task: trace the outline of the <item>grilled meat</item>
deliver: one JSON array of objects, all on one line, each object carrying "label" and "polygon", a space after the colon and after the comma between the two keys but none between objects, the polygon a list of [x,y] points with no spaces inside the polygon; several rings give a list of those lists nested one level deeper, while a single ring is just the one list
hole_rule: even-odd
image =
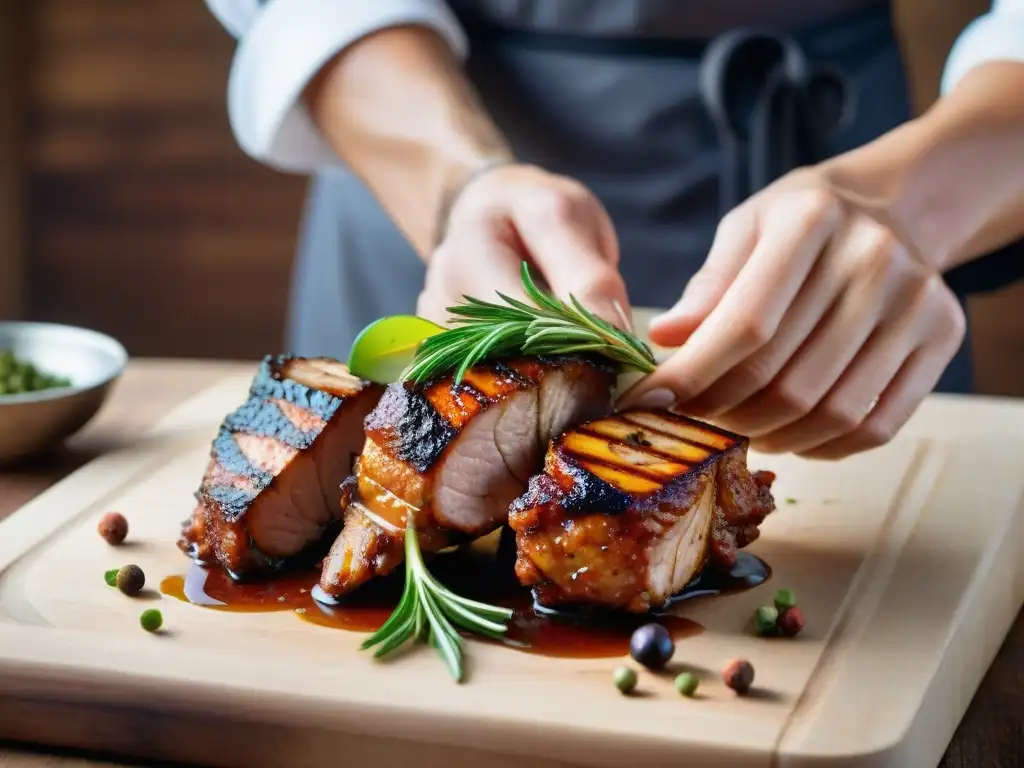
[{"label": "grilled meat", "polygon": [[262,361],[244,403],[224,420],[214,441],[192,516],[184,525],[178,547],[201,562],[218,562],[236,579],[272,568],[323,540],[331,523],[337,523],[342,481],[349,475],[363,439],[362,421],[378,400],[383,388],[352,377],[344,364],[324,358],[267,357]]},{"label": "grilled meat", "polygon": [[516,533],[517,552],[516,573],[521,583],[532,587],[540,605],[596,605],[638,613],[663,606],[670,597],[684,588],[706,564],[727,569],[735,563],[737,550],[758,538],[758,526],[774,507],[768,473],[751,476],[746,467],[747,439],[666,411],[633,410],[581,425],[554,441],[546,454],[544,472],[530,479],[528,490],[513,503],[508,524]]},{"label": "grilled meat", "polygon": [[552,359],[531,358],[479,365],[469,370],[457,387],[450,376],[419,386],[406,383],[390,385],[365,423],[366,439],[358,464],[357,478],[350,484],[343,499],[345,525],[324,563],[319,597],[338,598],[374,576],[385,574],[403,560],[404,529],[411,515],[424,550],[433,552],[494,530],[506,521],[510,502],[525,490],[530,476],[538,470],[548,441],[573,423],[609,413],[614,370],[576,357]]}]

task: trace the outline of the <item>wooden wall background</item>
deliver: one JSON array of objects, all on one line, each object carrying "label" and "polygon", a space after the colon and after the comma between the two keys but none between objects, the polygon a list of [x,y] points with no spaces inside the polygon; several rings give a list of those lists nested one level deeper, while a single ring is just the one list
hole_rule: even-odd
[{"label": "wooden wall background", "polygon": [[26,111],[28,183],[28,286],[33,317],[85,324],[116,335],[134,355],[253,357],[280,348],[288,277],[305,185],[303,179],[273,172],[246,158],[232,140],[225,113],[226,75],[235,44],[199,0],[21,0],[27,8],[28,78]]},{"label": "wooden wall background", "polygon": [[[281,347],[288,277],[305,185],[304,179],[275,173],[246,158],[236,147],[226,121],[224,95],[233,42],[198,0],[0,0],[0,94],[12,101],[21,92],[21,106],[0,111],[0,138],[19,130],[24,143],[18,152],[0,150],[0,244],[7,256],[0,260],[0,308],[8,317],[24,312],[35,318],[83,324],[116,335],[134,355],[229,357],[251,358]],[[1024,285],[975,302],[972,308],[979,385],[983,392],[1024,395]],[[17,219],[11,158],[20,160],[26,181],[23,218]],[[24,35],[5,36],[17,17]],[[20,243],[24,260],[13,258]],[[20,37],[22,46],[4,45]]]}]

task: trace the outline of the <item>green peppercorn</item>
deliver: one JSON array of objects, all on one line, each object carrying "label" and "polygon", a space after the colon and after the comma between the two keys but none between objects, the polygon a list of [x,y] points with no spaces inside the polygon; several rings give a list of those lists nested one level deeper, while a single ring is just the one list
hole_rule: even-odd
[{"label": "green peppercorn", "polygon": [[113,569],[107,570],[104,574],[104,579],[108,586],[113,587],[117,587],[117,578],[119,569]]},{"label": "green peppercorn", "polygon": [[790,589],[780,589],[775,593],[774,600],[774,604],[777,610],[781,613],[790,608],[796,605],[795,593]]},{"label": "green peppercorn", "polygon": [[777,609],[773,606],[762,606],[757,609],[754,617],[756,630],[758,634],[765,635],[771,634],[775,632],[777,625],[779,613]]},{"label": "green peppercorn", "polygon": [[613,672],[613,677],[616,687],[624,694],[629,694],[635,689],[637,682],[637,676],[634,670],[625,666],[618,666]]},{"label": "green peppercorn", "polygon": [[161,628],[163,621],[162,615],[160,611],[155,609],[148,609],[143,612],[140,617],[140,623],[143,629],[149,632],[155,632]]},{"label": "green peppercorn", "polygon": [[116,583],[119,590],[123,593],[129,596],[134,596],[141,592],[145,584],[145,576],[143,570],[137,565],[132,564],[124,566],[117,572]]},{"label": "green peppercorn", "polygon": [[688,697],[692,697],[695,693],[699,685],[699,680],[695,674],[689,672],[685,672],[678,675],[675,679],[675,686],[678,692],[684,696]]}]

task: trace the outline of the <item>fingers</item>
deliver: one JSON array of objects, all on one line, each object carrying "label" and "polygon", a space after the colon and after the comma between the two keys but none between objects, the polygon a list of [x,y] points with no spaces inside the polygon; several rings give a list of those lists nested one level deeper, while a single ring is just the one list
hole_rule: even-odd
[{"label": "fingers", "polygon": [[962,311],[939,279],[928,282],[907,314],[871,338],[845,374],[818,407],[805,418],[756,441],[757,449],[773,452],[788,451],[815,458],[837,458],[884,444],[896,434],[920,403],[933,389],[964,338],[965,322]]},{"label": "fingers", "polygon": [[[442,244],[434,253],[428,266],[424,287],[418,298],[416,314],[440,324],[445,324],[452,318],[447,308],[462,302],[466,294],[485,300],[496,300],[495,290],[508,295],[521,297],[523,293],[520,276],[521,253],[509,245],[501,238],[496,238],[492,229],[481,226],[461,230],[458,235]],[[468,253],[474,256],[471,264],[464,259]]]},{"label": "fingers", "polygon": [[754,208],[748,207],[734,210],[725,217],[719,225],[710,251],[704,264],[688,282],[680,299],[669,311],[653,319],[649,328],[649,335],[653,343],[668,347],[680,347],[720,301],[756,247],[757,228]]},{"label": "fingers", "polygon": [[[887,326],[895,325],[894,334],[885,336],[890,346],[910,335],[914,340],[896,352],[905,356],[925,331],[919,327],[903,327],[916,316],[919,308],[907,301],[905,285],[920,286],[923,275],[907,266],[907,262],[893,257],[898,247],[889,232],[871,222],[861,221],[860,225],[846,228],[835,249],[826,255],[833,278],[832,293],[826,300],[836,298],[836,304],[815,319],[809,334],[801,338],[780,339],[779,344],[793,350],[792,357],[768,379],[768,385],[729,410],[717,414],[723,423],[752,437],[760,437],[802,420],[815,410],[883,320],[883,307],[904,302],[900,313]],[[802,318],[793,323],[806,328]],[[872,391],[869,399],[881,391],[880,387]],[[752,361],[745,361],[739,368],[748,367]],[[850,414],[837,414],[848,419]]]},{"label": "fingers", "polygon": [[786,313],[833,232],[839,219],[839,211],[826,196],[814,192],[794,195],[787,200],[785,215],[767,215],[764,229],[751,256],[709,316],[678,351],[655,371],[625,393],[617,406],[621,408],[652,404],[655,400],[663,402],[671,393],[680,407],[707,389],[736,365],[764,346],[775,336]]},{"label": "fingers", "polygon": [[834,460],[882,446],[891,441],[905,424],[927,395],[932,392],[949,362],[951,355],[946,353],[946,349],[937,344],[933,344],[928,347],[914,352],[867,416],[854,430],[840,437],[802,452],[806,458]]},{"label": "fingers", "polygon": [[619,256],[617,240],[612,223],[597,199],[582,186],[565,181],[554,188],[531,189],[518,196],[512,206],[517,231],[532,259],[545,278],[553,293],[564,300],[573,295],[588,309],[609,322],[628,329],[632,327],[629,302],[625,283],[617,269]]}]

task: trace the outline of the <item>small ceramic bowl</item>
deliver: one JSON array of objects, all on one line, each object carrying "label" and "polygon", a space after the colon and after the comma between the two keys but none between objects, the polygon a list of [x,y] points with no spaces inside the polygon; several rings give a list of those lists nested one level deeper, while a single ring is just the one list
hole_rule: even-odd
[{"label": "small ceramic bowl", "polygon": [[123,346],[111,337],[88,329],[55,324],[26,322],[0,322],[0,351],[11,350],[18,359],[29,362],[42,371],[69,379],[71,386],[14,394],[0,395],[0,463],[4,464],[37,455],[57,447],[87,424],[98,412],[126,366],[128,355]]}]

